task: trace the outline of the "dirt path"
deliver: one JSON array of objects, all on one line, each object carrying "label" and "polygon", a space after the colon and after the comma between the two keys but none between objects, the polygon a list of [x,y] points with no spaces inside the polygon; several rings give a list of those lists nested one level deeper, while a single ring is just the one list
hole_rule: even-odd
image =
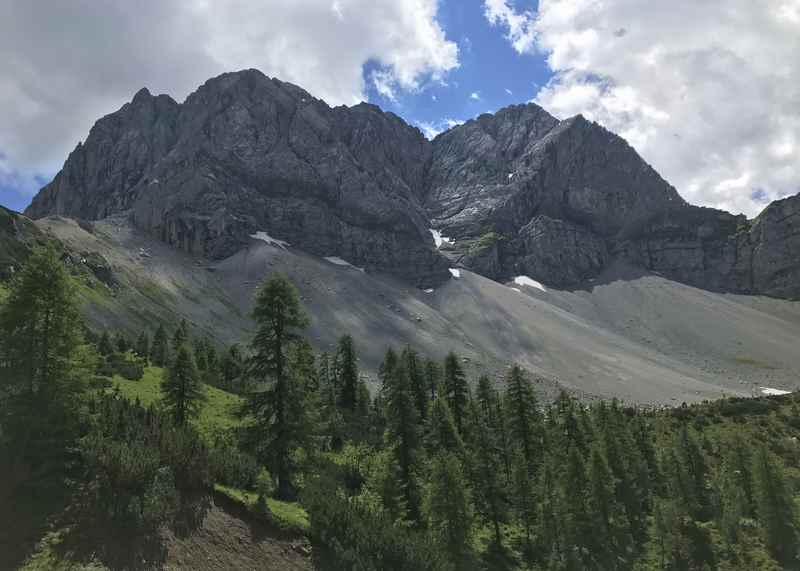
[{"label": "dirt path", "polygon": [[185,537],[179,537],[172,532],[164,533],[165,560],[160,568],[166,570],[214,571],[219,570],[312,570],[310,557],[304,553],[305,540],[301,538],[292,538],[261,522],[255,521],[236,505],[216,495],[202,524]]}]

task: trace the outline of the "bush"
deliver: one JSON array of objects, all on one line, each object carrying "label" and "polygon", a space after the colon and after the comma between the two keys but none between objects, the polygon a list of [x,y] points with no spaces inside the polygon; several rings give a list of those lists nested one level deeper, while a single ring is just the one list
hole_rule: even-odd
[{"label": "bush", "polygon": [[118,375],[128,380],[139,380],[144,376],[145,361],[134,354],[130,350],[124,353],[112,352],[102,360],[98,372],[99,375],[110,377]]},{"label": "bush", "polygon": [[251,490],[255,488],[260,468],[254,457],[242,451],[232,443],[230,438],[226,436],[218,436],[209,453],[209,462],[214,481],[221,484],[235,488]]},{"label": "bush", "polygon": [[446,556],[425,533],[396,525],[385,512],[371,509],[342,495],[334,486],[323,485],[314,487],[306,492],[304,502],[309,511],[311,523],[310,538],[315,569],[337,571],[372,569],[399,571],[440,571],[453,569]]},{"label": "bush", "polygon": [[89,432],[81,441],[79,450],[86,476],[84,484],[86,507],[102,521],[110,525],[143,529],[153,529],[173,519],[181,501],[181,497],[210,486],[211,482],[207,449],[198,433],[189,427],[177,428],[164,416],[153,409],[148,409],[113,395],[100,395],[88,404],[92,415]]}]

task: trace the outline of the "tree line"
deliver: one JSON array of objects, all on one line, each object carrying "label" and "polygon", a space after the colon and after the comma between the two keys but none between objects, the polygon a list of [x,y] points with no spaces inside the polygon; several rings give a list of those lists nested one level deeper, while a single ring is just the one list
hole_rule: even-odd
[{"label": "tree line", "polygon": [[[73,286],[54,250],[34,252],[0,310],[0,427],[1,459],[22,484],[71,464],[78,466],[81,496],[107,521],[149,530],[173,521],[183,502],[217,482],[300,503],[309,511],[314,562],[319,569],[461,569],[618,570],[793,569],[798,567],[798,524],[793,486],[800,465],[798,407],[796,398],[717,402],[665,411],[644,410],[614,401],[585,404],[563,392],[554,402],[539,402],[535,382],[519,365],[510,365],[503,379],[469,378],[462,359],[450,352],[442,362],[421,355],[412,347],[388,348],[375,381],[368,384],[359,370],[356,339],[343,334],[333,354],[316,353],[302,334],[309,321],[296,290],[286,276],[273,275],[257,289],[253,312],[256,332],[250,341],[221,351],[206,337],[194,338],[185,320],[169,331],[163,325],[131,342],[121,335],[93,335],[81,327]],[[199,436],[193,424],[204,404],[206,383],[242,394],[237,427],[208,441]],[[137,364],[164,367],[160,406],[147,408],[124,400],[101,380],[105,373],[138,375]]]}]

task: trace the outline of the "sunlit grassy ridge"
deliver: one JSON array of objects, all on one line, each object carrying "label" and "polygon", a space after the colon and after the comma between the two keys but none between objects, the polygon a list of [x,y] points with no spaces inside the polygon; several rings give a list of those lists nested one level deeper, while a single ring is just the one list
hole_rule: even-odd
[{"label": "sunlit grassy ridge", "polygon": [[[274,522],[283,530],[301,533],[309,531],[309,521],[307,512],[297,503],[291,502],[285,502],[272,498],[267,498],[266,502]],[[213,487],[218,492],[254,511],[258,496],[257,493],[238,489],[218,484]]]},{"label": "sunlit grassy ridge", "polygon": [[[206,401],[202,407],[199,417],[195,422],[198,429],[203,435],[209,438],[218,432],[236,426],[237,422],[235,412],[242,401],[241,397],[206,384]],[[141,404],[145,406],[158,403],[161,398],[161,381],[164,373],[163,369],[156,367],[146,367],[143,378],[137,381],[127,380],[119,376],[113,377],[113,382],[123,396],[134,401],[138,399]]]}]

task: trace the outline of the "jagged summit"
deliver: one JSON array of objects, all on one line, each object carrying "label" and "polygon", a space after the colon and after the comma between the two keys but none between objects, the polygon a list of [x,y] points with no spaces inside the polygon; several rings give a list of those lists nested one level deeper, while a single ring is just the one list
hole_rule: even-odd
[{"label": "jagged summit", "polygon": [[[299,87],[250,69],[212,77],[180,103],[142,89],[118,111],[100,119],[68,158],[60,174],[38,194],[25,213],[34,218],[55,214],[94,220],[128,211],[135,226],[185,251],[217,259],[234,254],[258,231],[320,256],[336,256],[359,267],[395,274],[417,285],[434,285],[449,278],[449,266],[465,266],[497,280],[523,274],[555,287],[577,287],[596,276],[615,258],[706,288],[792,297],[800,296],[800,262],[797,257],[800,200],[795,196],[751,222],[717,210],[692,207],[622,138],[580,116],[560,121],[534,103],[514,105],[480,116],[428,140],[415,127],[369,103],[332,108]],[[452,240],[438,249],[431,235],[431,227]]]}]

